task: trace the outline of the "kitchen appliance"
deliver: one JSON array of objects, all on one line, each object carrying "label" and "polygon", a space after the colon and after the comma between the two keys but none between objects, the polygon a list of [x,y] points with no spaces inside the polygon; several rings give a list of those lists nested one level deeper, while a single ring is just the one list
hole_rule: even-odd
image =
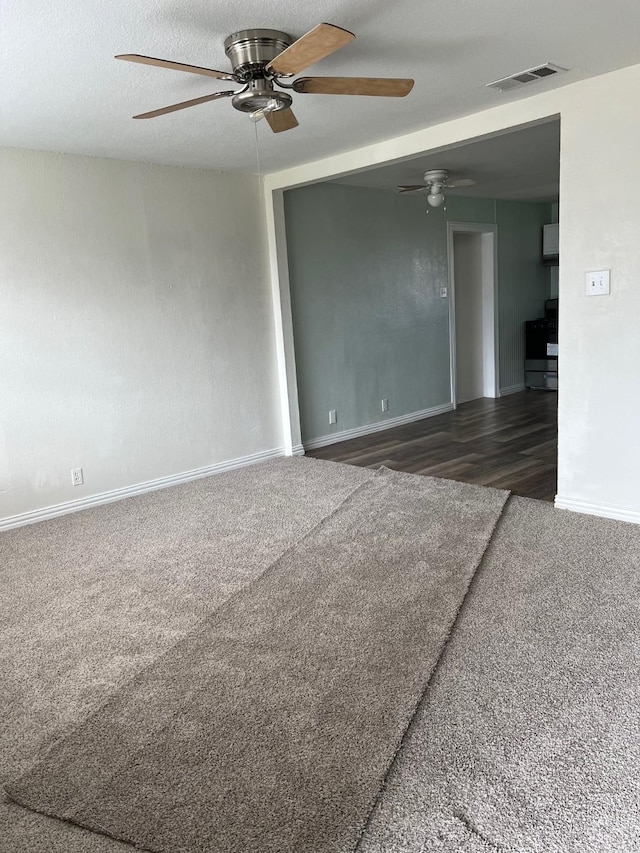
[{"label": "kitchen appliance", "polygon": [[553,390],[558,390],[558,299],[549,299],[545,304],[545,317],[525,322],[525,386],[530,389]]}]

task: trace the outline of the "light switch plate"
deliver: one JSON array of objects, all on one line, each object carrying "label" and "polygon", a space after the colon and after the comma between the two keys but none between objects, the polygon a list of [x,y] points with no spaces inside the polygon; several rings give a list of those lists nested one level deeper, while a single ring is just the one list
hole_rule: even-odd
[{"label": "light switch plate", "polygon": [[606,295],[610,294],[610,270],[588,271],[585,277],[585,290],[587,296],[602,295]]}]

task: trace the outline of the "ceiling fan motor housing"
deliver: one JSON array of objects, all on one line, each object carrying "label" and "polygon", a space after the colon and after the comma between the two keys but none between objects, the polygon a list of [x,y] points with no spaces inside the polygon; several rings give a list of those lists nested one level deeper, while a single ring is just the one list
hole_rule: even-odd
[{"label": "ceiling fan motor housing", "polygon": [[265,29],[248,29],[233,33],[225,39],[224,45],[226,54],[232,64],[234,73],[244,81],[255,79],[263,79],[268,76],[265,70],[266,65],[293,43],[294,39],[289,35],[280,31]]},{"label": "ceiling fan motor housing", "polygon": [[246,89],[232,97],[232,106],[243,112],[252,113],[262,110],[274,111],[289,108],[292,103],[292,97],[286,92],[274,90],[272,75],[266,71],[266,65],[293,43],[294,39],[284,32],[265,29],[248,29],[231,34],[224,42],[225,52],[232,64],[234,73],[246,84]]},{"label": "ceiling fan motor housing", "polygon": [[448,171],[444,169],[432,169],[424,172],[424,180],[427,185],[431,185],[435,184],[444,185],[448,184]]}]

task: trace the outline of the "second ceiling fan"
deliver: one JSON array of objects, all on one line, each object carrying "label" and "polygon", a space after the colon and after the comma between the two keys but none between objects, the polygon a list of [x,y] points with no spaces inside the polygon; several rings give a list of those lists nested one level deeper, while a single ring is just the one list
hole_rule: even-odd
[{"label": "second ceiling fan", "polygon": [[222,71],[136,54],[122,54],[114,58],[207,76],[236,83],[240,88],[214,93],[134,116],[137,119],[147,119],[219,99],[230,98],[233,107],[248,114],[254,120],[265,117],[271,128],[276,133],[294,128],[299,124],[291,108],[293,99],[288,90],[301,94],[366,95],[390,97],[403,97],[411,91],[414,83],[413,79],[344,77],[301,77],[289,83],[290,78],[354,40],[354,34],[340,27],[326,23],[321,23],[297,40],[283,32],[266,29],[249,29],[233,33],[224,42],[225,52],[232,65],[231,71]]},{"label": "second ceiling fan", "polygon": [[428,192],[427,199],[430,206],[435,207],[441,206],[445,200],[444,190],[450,189],[474,186],[476,181],[469,178],[459,178],[454,181],[450,181],[450,174],[448,170],[444,169],[430,169],[425,172],[423,178],[425,183],[421,185],[403,185],[397,187],[398,192],[405,193]]}]

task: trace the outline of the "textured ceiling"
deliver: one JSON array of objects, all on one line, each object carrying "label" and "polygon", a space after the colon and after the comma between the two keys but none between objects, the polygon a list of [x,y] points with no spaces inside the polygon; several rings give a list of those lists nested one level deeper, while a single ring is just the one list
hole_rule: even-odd
[{"label": "textured ceiling", "polygon": [[[273,171],[391,137],[579,79],[640,62],[637,0],[614,0],[586,3],[582,0],[456,0],[342,0],[317,0],[313,3],[294,3],[283,0],[247,0],[233,3],[220,0],[66,0],[4,0],[0,7],[0,145],[231,170],[257,171],[254,126],[258,131],[261,171]],[[264,122],[254,125],[226,101],[209,103],[147,121],[131,121],[131,115],[227,88],[225,83],[179,72],[113,61],[114,54],[132,51],[226,70],[223,39],[234,30],[251,27],[279,28],[297,37],[324,20],[356,32],[356,41],[305,72],[309,74],[416,77],[415,90],[405,99],[296,95],[294,106],[301,127],[275,137]],[[515,93],[499,94],[483,84],[547,61],[572,69],[567,74],[527,86]]]},{"label": "textured ceiling", "polygon": [[553,202],[558,201],[560,157],[560,121],[555,120],[450,148],[446,150],[341,178],[334,182],[355,186],[388,189],[394,189],[400,185],[417,185],[423,183],[423,174],[427,169],[446,168],[453,182],[457,178],[470,178],[476,181],[475,186],[448,191],[447,194],[503,199]]}]

